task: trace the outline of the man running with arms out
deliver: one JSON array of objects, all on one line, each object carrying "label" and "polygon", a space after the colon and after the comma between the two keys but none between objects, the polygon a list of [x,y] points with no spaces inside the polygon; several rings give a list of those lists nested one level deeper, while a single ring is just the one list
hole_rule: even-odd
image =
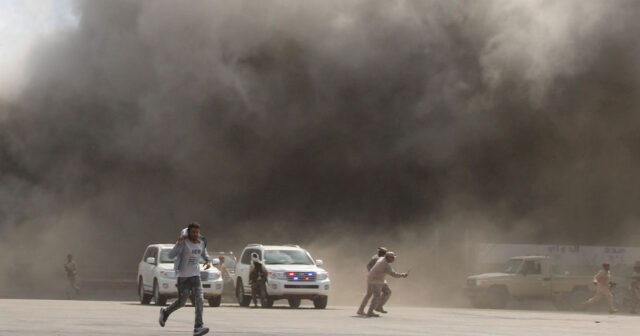
[{"label": "man running with arms out", "polygon": [[[385,276],[390,275],[396,278],[407,278],[409,273],[398,273],[393,270],[390,264],[394,262],[396,257],[395,253],[390,251],[386,253],[384,258],[380,258],[371,269],[369,272],[367,280],[367,292],[357,312],[358,315],[365,315],[369,317],[378,317],[379,315],[374,313],[374,309],[380,304],[380,294],[385,281]],[[364,309],[372,295],[373,299],[369,307],[368,313],[365,314]]]},{"label": "man running with arms out", "polygon": [[211,268],[211,262],[206,249],[206,245],[200,234],[200,223],[193,222],[188,225],[187,233],[188,237],[180,235],[177,242],[173,248],[169,253],[169,257],[179,259],[175,266],[177,269],[177,275],[178,299],[171,304],[168,308],[161,308],[160,312],[159,323],[163,327],[170,314],[184,306],[191,293],[195,296],[195,322],[193,335],[198,336],[208,334],[209,328],[203,327],[202,312],[203,314],[203,298],[199,262],[200,256],[206,260],[206,268]]}]

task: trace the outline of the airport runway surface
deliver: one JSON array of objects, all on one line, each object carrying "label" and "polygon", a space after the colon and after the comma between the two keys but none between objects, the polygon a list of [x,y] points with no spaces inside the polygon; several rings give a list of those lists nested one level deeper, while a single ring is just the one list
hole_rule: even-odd
[{"label": "airport runway surface", "polygon": [[[640,331],[640,316],[568,312],[512,310],[491,310],[399,307],[389,304],[390,313],[380,318],[365,318],[355,316],[356,307],[329,307],[325,310],[318,310],[307,307],[300,309],[290,309],[282,305],[285,301],[279,301],[282,306],[271,309],[240,308],[234,305],[224,305],[218,308],[204,307],[204,324],[212,329],[209,335],[439,335],[560,335],[564,336],[573,335],[637,335]],[[195,309],[190,306],[183,308],[172,315],[164,328],[160,327],[157,321],[159,308],[151,305],[143,306],[135,302],[40,300],[5,300],[0,300],[0,335],[191,335]]]}]

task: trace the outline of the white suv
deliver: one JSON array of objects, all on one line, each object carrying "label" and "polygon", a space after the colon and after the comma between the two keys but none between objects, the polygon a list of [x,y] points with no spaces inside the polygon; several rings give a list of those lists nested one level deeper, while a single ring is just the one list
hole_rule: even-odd
[{"label": "white suv", "polygon": [[315,308],[322,309],[326,308],[331,285],[328,273],[324,269],[317,267],[322,265],[322,260],[314,260],[306,250],[296,245],[283,245],[279,246],[273,245],[249,244],[244,249],[239,262],[236,265],[235,277],[236,289],[236,297],[240,306],[248,306],[250,302],[251,287],[249,283],[249,272],[252,253],[257,253],[259,257],[264,263],[268,272],[268,281],[266,285],[267,295],[261,306],[271,308],[275,300],[288,299],[289,305],[294,308],[298,308],[302,299],[309,299],[313,301]]},{"label": "white suv", "polygon": [[[178,295],[176,275],[174,271],[174,258],[169,258],[169,251],[173,248],[174,244],[156,244],[148,246],[138,267],[138,291],[141,304],[149,304],[153,297],[155,305],[165,305],[168,298],[176,298]],[[204,260],[201,259],[201,276],[204,298],[209,301],[210,306],[217,307],[221,304],[221,296],[223,289],[223,282],[219,270],[214,267],[204,270]],[[213,259],[211,263],[215,265],[219,263],[219,259]]]}]

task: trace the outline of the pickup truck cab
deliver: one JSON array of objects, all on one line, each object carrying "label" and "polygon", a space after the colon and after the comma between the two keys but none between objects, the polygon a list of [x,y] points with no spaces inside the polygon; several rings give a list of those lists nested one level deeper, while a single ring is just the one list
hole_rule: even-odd
[{"label": "pickup truck cab", "polygon": [[[149,304],[153,298],[155,305],[165,305],[168,298],[175,298],[178,296],[177,283],[177,278],[174,269],[174,258],[169,258],[169,251],[173,248],[174,244],[154,244],[148,246],[138,266],[138,292],[141,304]],[[214,267],[205,270],[203,265],[205,261],[201,258],[200,262],[201,268],[200,275],[202,283],[204,299],[208,301],[209,305],[215,307],[219,306],[221,302],[221,296],[223,289],[223,281],[219,270]],[[215,265],[219,264],[219,259],[213,259],[211,264]]]},{"label": "pickup truck cab", "polygon": [[251,254],[255,252],[264,263],[268,272],[268,280],[266,286],[266,297],[261,303],[263,307],[268,308],[272,307],[275,300],[287,299],[290,307],[295,308],[299,307],[302,299],[312,300],[315,308],[320,309],[326,308],[331,285],[328,273],[321,268],[322,260],[314,260],[306,250],[296,245],[273,245],[249,244],[244,249],[239,262],[236,265],[235,277],[236,289],[236,297],[240,306],[249,306],[251,297],[251,287],[249,283],[249,273],[251,261]]},{"label": "pickup truck cab", "polygon": [[488,273],[469,276],[466,283],[466,291],[472,305],[477,308],[504,308],[511,298],[519,299],[528,298],[543,298],[552,300],[555,307],[560,310],[579,309],[581,303],[593,294],[592,276],[573,276],[565,274],[556,274],[553,260],[546,256],[523,256],[510,258],[503,272],[497,273]]}]

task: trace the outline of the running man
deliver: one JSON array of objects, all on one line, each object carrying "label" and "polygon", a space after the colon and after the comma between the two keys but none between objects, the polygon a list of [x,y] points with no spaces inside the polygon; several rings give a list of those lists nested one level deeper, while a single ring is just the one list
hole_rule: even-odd
[{"label": "running man", "polygon": [[199,260],[201,256],[206,262],[206,268],[211,268],[211,261],[207,252],[205,242],[200,235],[200,224],[197,222],[191,222],[187,229],[187,238],[182,233],[179,237],[177,242],[169,253],[169,257],[179,259],[177,265],[177,275],[178,299],[171,304],[168,308],[160,308],[159,324],[163,327],[171,313],[184,306],[188,298],[193,294],[195,299],[195,322],[193,335],[196,336],[204,335],[209,332],[209,328],[203,327],[203,321],[202,317],[203,309],[203,299]]},{"label": "running man", "polygon": [[602,299],[603,297],[607,299],[610,315],[619,311],[613,306],[613,296],[610,290],[611,286],[612,286],[610,268],[610,262],[606,262],[602,264],[602,268],[594,277],[594,282],[596,285],[596,295],[582,304],[582,308],[585,312],[589,307],[590,305]]}]

